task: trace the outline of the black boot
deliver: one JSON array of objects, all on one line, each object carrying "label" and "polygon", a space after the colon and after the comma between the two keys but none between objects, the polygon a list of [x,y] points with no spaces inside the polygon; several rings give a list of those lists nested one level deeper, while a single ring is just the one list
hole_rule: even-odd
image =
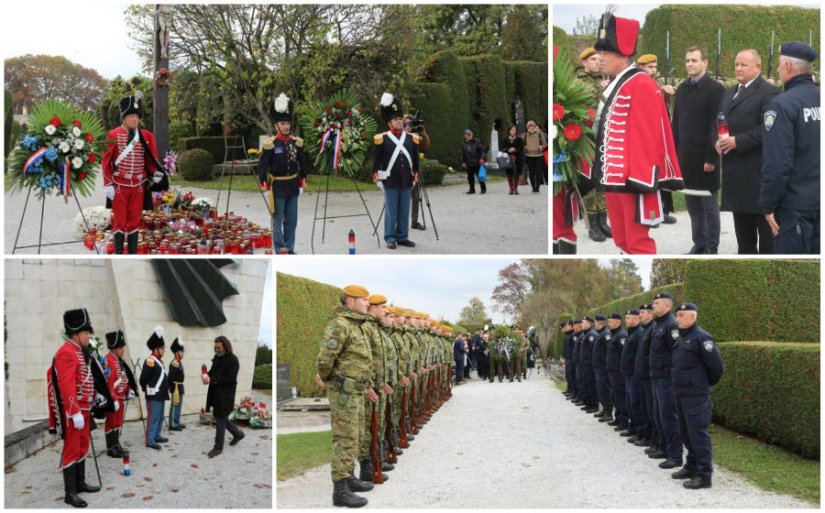
[{"label": "black boot", "polygon": [[588,214],[588,222],[590,227],[588,233],[590,239],[596,242],[605,242],[606,238],[605,234],[601,231],[598,214]]},{"label": "black boot", "polygon": [[86,483],[85,478],[85,460],[82,460],[75,465],[76,473],[76,489],[78,493],[86,492],[90,493],[94,493],[99,492],[101,488],[98,486],[92,486]]},{"label": "black boot", "polygon": [[374,484],[368,481],[363,481],[358,479],[351,473],[350,477],[347,480],[347,485],[351,492],[364,492],[372,490],[374,488]]},{"label": "black boot", "polygon": [[712,488],[712,482],[710,477],[695,476],[689,480],[683,483],[683,487],[687,489],[691,489]]},{"label": "black boot", "polygon": [[119,445],[118,440],[118,433],[114,431],[106,434],[107,455],[114,458],[123,458],[123,454],[122,450]]},{"label": "black boot", "polygon": [[602,233],[608,238],[612,238],[612,231],[608,224],[607,217],[607,212],[602,212],[597,215],[598,219],[599,228]]},{"label": "black boot", "polygon": [[128,254],[137,254],[138,240],[138,232],[136,231],[127,235]]},{"label": "black boot", "polygon": [[382,471],[385,472],[390,471],[395,469],[394,465],[388,462],[387,457],[388,459],[388,445],[386,440],[382,440],[380,450],[380,456],[382,463]]},{"label": "black boot", "polygon": [[559,254],[576,254],[577,250],[577,245],[563,240],[559,240],[558,244],[559,250]]},{"label": "black boot", "polygon": [[359,460],[360,467],[359,480],[368,482],[372,483],[372,475],[373,471],[371,459],[367,458],[369,459]]},{"label": "black boot", "polygon": [[352,507],[352,508],[365,506],[368,502],[366,498],[355,495],[350,490],[348,486],[348,479],[346,478],[334,482],[333,503],[336,506]]},{"label": "black boot", "polygon": [[73,465],[63,469],[64,487],[64,502],[78,508],[85,508],[89,504],[85,501],[77,495],[76,482],[76,470],[74,465]]},{"label": "black boot", "polygon": [[552,246],[552,254],[560,254],[560,252],[559,243],[555,242],[554,242]]},{"label": "black boot", "polygon": [[114,255],[122,255],[123,253],[124,241],[125,237],[124,233],[120,232],[115,232],[113,237],[114,239]]}]

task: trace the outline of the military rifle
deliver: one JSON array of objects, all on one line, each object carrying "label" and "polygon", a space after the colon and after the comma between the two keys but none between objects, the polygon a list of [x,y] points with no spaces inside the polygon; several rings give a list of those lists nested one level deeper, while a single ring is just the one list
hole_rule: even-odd
[{"label": "military rifle", "polygon": [[371,435],[370,456],[373,469],[372,482],[375,484],[383,484],[382,461],[380,456],[379,443],[379,414],[378,410],[379,408],[378,401],[372,402],[371,417]]},{"label": "military rifle", "polygon": [[401,400],[401,407],[399,423],[399,447],[405,449],[409,447],[409,442],[406,429],[407,415],[407,387],[403,388]]},{"label": "military rifle", "polygon": [[412,379],[410,386],[409,414],[408,419],[410,423],[410,431],[413,435],[417,435],[419,431],[417,427],[416,412],[416,381]]},{"label": "military rifle", "polygon": [[767,74],[767,78],[770,79],[772,72],[772,66],[774,57],[775,49],[775,31],[772,31],[768,62]]},{"label": "military rifle", "polygon": [[387,404],[385,410],[385,428],[384,437],[387,443],[387,461],[392,464],[397,463],[397,456],[396,454],[392,436],[392,414],[393,410],[392,401],[392,394],[387,394]]},{"label": "military rifle", "polygon": [[721,47],[721,28],[722,27],[718,28],[717,37],[716,58],[715,75],[715,79],[719,81],[720,75],[720,69]]}]

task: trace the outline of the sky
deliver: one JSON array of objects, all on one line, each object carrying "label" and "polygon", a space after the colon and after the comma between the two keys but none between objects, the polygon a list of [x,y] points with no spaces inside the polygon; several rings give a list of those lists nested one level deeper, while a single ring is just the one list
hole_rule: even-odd
[{"label": "sky", "polygon": [[273,346],[274,320],[274,280],[272,260],[270,259],[268,263],[264,287],[258,339],[271,348]]}]

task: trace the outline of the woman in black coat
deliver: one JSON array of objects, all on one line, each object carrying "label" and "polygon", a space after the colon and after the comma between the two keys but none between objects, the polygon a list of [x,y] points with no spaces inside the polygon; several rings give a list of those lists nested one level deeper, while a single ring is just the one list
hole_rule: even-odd
[{"label": "woman in black coat", "polygon": [[519,194],[518,187],[520,172],[523,168],[524,164],[524,141],[517,133],[517,129],[515,125],[511,125],[508,130],[500,145],[501,151],[508,154],[509,166],[505,167],[509,188],[509,195]]},{"label": "woman in black coat", "polygon": [[206,411],[212,409],[216,422],[216,434],[214,447],[207,455],[212,458],[222,453],[225,433],[226,429],[234,436],[228,445],[234,445],[244,438],[244,434],[228,417],[234,408],[234,404],[239,368],[239,361],[233,353],[231,342],[224,336],[220,336],[215,339],[214,344],[215,355],[212,360],[212,366],[207,375],[203,376],[204,383],[209,385],[207,396]]}]

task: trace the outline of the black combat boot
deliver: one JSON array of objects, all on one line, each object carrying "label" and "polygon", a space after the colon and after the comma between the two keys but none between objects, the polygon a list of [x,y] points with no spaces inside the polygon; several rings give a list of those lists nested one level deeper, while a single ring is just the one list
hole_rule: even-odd
[{"label": "black combat boot", "polygon": [[385,472],[390,471],[395,469],[394,465],[388,462],[388,445],[386,441],[382,439],[380,450],[380,456],[382,463],[382,471]]},{"label": "black combat boot", "polygon": [[374,488],[374,484],[369,481],[363,481],[355,477],[352,472],[350,476],[346,481],[349,489],[353,492],[364,492],[372,490]]},{"label": "black combat boot", "polygon": [[359,480],[368,482],[372,483],[372,475],[373,471],[371,459],[367,458],[369,459],[359,460],[360,467]]},{"label": "black combat boot", "polygon": [[563,240],[559,240],[558,244],[559,248],[559,254],[577,254],[577,247],[575,243],[571,243]]},{"label": "black combat boot", "polygon": [[712,482],[710,477],[698,476],[693,476],[690,480],[683,483],[683,487],[687,489],[691,489],[712,488]]},{"label": "black combat boot", "polygon": [[695,472],[688,469],[684,467],[678,471],[671,474],[672,479],[689,479],[695,477]]},{"label": "black combat boot", "polygon": [[114,458],[123,458],[124,455],[121,448],[119,446],[118,439],[117,441],[118,436],[117,432],[113,431],[105,435],[107,447],[107,455]]},{"label": "black combat boot", "polygon": [[608,423],[613,421],[613,419],[612,410],[606,410],[606,414],[599,418],[599,422],[603,422]]},{"label": "black combat boot", "polygon": [[75,465],[73,465],[63,469],[64,487],[64,502],[77,508],[84,508],[88,506],[87,502],[85,501],[77,495],[76,480],[76,472]]},{"label": "black combat boot", "polygon": [[607,212],[602,212],[597,215],[598,217],[598,222],[600,231],[608,238],[612,238],[612,231],[608,224],[607,217]]},{"label": "black combat boot", "polygon": [[555,242],[552,245],[552,254],[560,254],[559,245],[559,243]]},{"label": "black combat boot", "polygon": [[353,508],[365,506],[368,502],[366,498],[354,495],[348,486],[348,479],[346,478],[334,481],[333,504],[337,506],[349,507]]},{"label": "black combat boot", "polygon": [[588,232],[590,239],[596,242],[605,242],[607,237],[601,232],[598,214],[588,214],[589,231]]},{"label": "black combat boot", "polygon": [[127,236],[128,254],[132,255],[137,254],[138,242],[138,232],[136,231],[128,234]]},{"label": "black combat boot", "polygon": [[124,233],[120,232],[115,232],[113,237],[114,241],[114,255],[122,255],[123,253],[124,241],[125,237]]},{"label": "black combat boot", "polygon": [[75,465],[76,473],[76,489],[78,493],[86,492],[89,493],[94,493],[99,492],[101,488],[98,486],[92,486],[86,483],[85,478],[85,460],[82,460]]}]

